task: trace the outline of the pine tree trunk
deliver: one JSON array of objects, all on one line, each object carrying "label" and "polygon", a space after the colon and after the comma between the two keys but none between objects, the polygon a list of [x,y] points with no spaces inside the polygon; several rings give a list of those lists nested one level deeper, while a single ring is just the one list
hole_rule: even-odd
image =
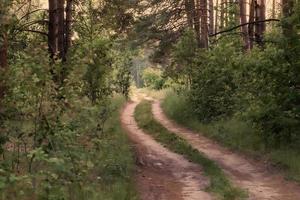
[{"label": "pine tree trunk", "polygon": [[251,0],[250,4],[249,19],[249,23],[250,23],[248,27],[249,39],[249,49],[252,49],[253,48],[254,32],[254,26],[253,22],[255,21],[254,17],[255,11],[255,0]]},{"label": "pine tree trunk", "polygon": [[273,0],[272,3],[272,18],[275,19],[276,15],[276,0]]},{"label": "pine tree trunk", "polygon": [[4,97],[6,89],[6,87],[4,77],[8,67],[8,41],[6,32],[5,32],[3,33],[2,33],[0,46],[0,69],[1,75],[0,90],[0,103]]},{"label": "pine tree trunk", "polygon": [[57,0],[50,0],[48,1],[49,5],[49,16],[48,35],[48,46],[51,60],[52,59],[54,59],[57,53],[57,43],[58,27],[57,8]]},{"label": "pine tree trunk", "polygon": [[[247,23],[246,8],[246,0],[240,0],[239,2],[240,18],[240,22],[241,24],[245,24]],[[246,26],[242,26],[241,29],[242,34],[243,38],[244,44],[245,49],[249,48],[249,42],[248,31],[248,27]]]},{"label": "pine tree trunk", "polygon": [[[282,14],[284,18],[288,18],[289,17],[293,14],[293,10],[294,2],[293,0],[282,0]],[[294,31],[293,28],[292,24],[289,22],[290,23],[285,23],[283,26],[283,34],[286,38],[290,38],[293,34]]]},{"label": "pine tree trunk", "polygon": [[219,16],[218,17],[219,13],[219,0],[216,0],[216,4],[215,19],[215,32],[218,32],[219,28],[219,20],[218,22]]},{"label": "pine tree trunk", "polygon": [[[260,15],[259,13],[259,19],[260,21],[264,21],[266,18],[266,9],[265,0],[258,0],[261,2],[259,2],[259,6],[260,10],[259,8]],[[263,44],[263,40],[264,34],[266,30],[266,23],[264,22],[262,22],[258,25],[260,25],[259,28],[259,33],[261,44]]]},{"label": "pine tree trunk", "polygon": [[225,12],[224,6],[225,0],[221,0],[220,4],[221,2],[220,11],[220,28],[218,29],[222,30],[224,27],[224,20],[225,16],[224,12]]},{"label": "pine tree trunk", "polygon": [[214,32],[214,2],[213,0],[209,0],[209,34],[213,34]]},{"label": "pine tree trunk", "polygon": [[72,33],[72,16],[73,12],[72,14],[73,8],[73,0],[67,0],[66,11],[66,23],[65,28],[66,26],[65,35],[66,38],[65,39],[66,44],[65,45],[65,52],[66,54],[68,50],[71,45],[72,39],[71,41]]},{"label": "pine tree trunk", "polygon": [[228,28],[226,27],[228,27],[229,17],[229,10],[228,1],[230,0],[224,0],[224,27]]},{"label": "pine tree trunk", "polygon": [[208,20],[207,11],[207,0],[200,0],[200,8],[201,24],[201,43],[200,47],[203,48],[208,48],[208,29],[207,18]]},{"label": "pine tree trunk", "polygon": [[187,17],[187,22],[190,29],[193,29],[193,22],[192,9],[190,0],[185,0],[185,9]]},{"label": "pine tree trunk", "polygon": [[192,10],[193,12],[192,13],[194,21],[194,28],[196,36],[197,43],[200,48],[201,43],[201,39],[199,38],[201,38],[200,29],[200,16],[199,11],[200,7],[199,9],[200,4],[199,0],[196,0],[196,3],[195,0],[191,0],[191,5],[193,9]]},{"label": "pine tree trunk", "polygon": [[65,0],[58,0],[58,15],[57,13],[58,19],[58,44],[59,58],[63,61],[65,61],[65,24],[64,13],[65,9],[64,8]]}]

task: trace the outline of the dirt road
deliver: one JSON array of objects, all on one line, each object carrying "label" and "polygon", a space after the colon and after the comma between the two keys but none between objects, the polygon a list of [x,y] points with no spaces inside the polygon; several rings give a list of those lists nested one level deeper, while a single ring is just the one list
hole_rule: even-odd
[{"label": "dirt road", "polygon": [[134,148],[136,152],[138,168],[137,173],[135,178],[138,191],[140,194],[141,200],[211,200],[213,199],[211,195],[204,191],[209,184],[209,181],[202,173],[201,167],[189,162],[183,157],[168,150],[158,143],[148,135],[138,128],[137,124],[134,119],[134,111],[138,102],[131,102],[126,105],[121,115],[122,126],[127,130],[128,134],[134,145]]},{"label": "dirt road", "polygon": [[161,108],[159,100],[153,103],[152,109],[155,119],[172,132],[187,140],[193,147],[206,155],[210,159],[216,161],[219,165],[236,185],[248,191],[250,200],[300,200],[300,186],[295,183],[286,181],[283,176],[276,172],[272,172],[263,164],[244,157],[232,152],[227,149],[222,147],[215,142],[199,134],[178,125],[166,117]]}]

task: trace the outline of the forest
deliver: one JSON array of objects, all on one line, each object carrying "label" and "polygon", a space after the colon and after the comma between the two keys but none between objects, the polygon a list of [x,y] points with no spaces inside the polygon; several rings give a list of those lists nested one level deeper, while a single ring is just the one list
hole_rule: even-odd
[{"label": "forest", "polygon": [[0,0],[0,200],[7,200],[195,200],[300,200],[300,0]]}]

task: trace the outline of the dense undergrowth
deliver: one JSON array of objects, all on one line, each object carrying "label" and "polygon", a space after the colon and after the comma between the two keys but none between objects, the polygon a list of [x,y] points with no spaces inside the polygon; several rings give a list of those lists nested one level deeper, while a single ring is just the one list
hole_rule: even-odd
[{"label": "dense undergrowth", "polygon": [[220,168],[212,161],[208,159],[201,153],[195,149],[183,139],[173,133],[169,131],[156,121],[154,120],[151,109],[151,101],[142,101],[137,107],[135,113],[135,118],[137,122],[139,127],[143,129],[161,143],[171,150],[175,152],[183,155],[190,160],[195,163],[200,164],[203,168],[205,175],[209,177],[211,182],[210,186],[208,190],[216,194],[219,199],[229,200],[242,199],[246,196],[244,192],[237,188],[232,186],[231,182],[228,180]]},{"label": "dense undergrowth", "polygon": [[[43,147],[32,149],[28,144],[28,149],[24,149],[22,141],[15,143],[13,148],[24,150],[5,152],[5,157],[1,163],[1,194],[0,198],[4,200],[9,199],[76,199],[81,200],[85,199],[90,200],[94,199],[117,200],[132,200],[137,198],[133,184],[131,179],[134,165],[133,156],[126,136],[120,125],[119,116],[119,112],[125,101],[124,97],[116,96],[105,107],[101,106],[94,106],[84,101],[78,102],[77,112],[73,111],[64,121],[65,124],[60,127],[51,139],[55,141],[55,150],[49,152]],[[109,112],[102,130],[100,131],[99,120],[103,119],[100,113],[107,109]],[[8,163],[12,158],[16,158],[13,163]],[[31,128],[31,124],[26,124],[27,129]],[[16,159],[19,159],[18,164]]]},{"label": "dense undergrowth", "polygon": [[286,147],[278,148],[267,148],[261,135],[263,133],[254,124],[235,117],[220,120],[208,123],[203,123],[203,121],[199,120],[190,105],[186,95],[181,94],[177,94],[174,92],[168,92],[162,104],[163,109],[167,115],[169,117],[178,123],[183,125],[196,131],[218,141],[228,147],[254,156],[258,158],[268,159],[273,164],[287,172],[287,177],[295,180],[300,181],[300,154],[299,149]]}]

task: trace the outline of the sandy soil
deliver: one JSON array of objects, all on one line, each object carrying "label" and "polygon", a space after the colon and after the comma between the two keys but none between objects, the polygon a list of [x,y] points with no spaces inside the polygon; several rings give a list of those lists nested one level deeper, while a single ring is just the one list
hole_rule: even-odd
[{"label": "sandy soil", "polygon": [[126,105],[121,115],[122,126],[127,130],[129,136],[133,143],[136,154],[137,167],[137,171],[135,179],[137,188],[140,195],[141,200],[213,200],[212,196],[205,191],[205,189],[209,184],[209,180],[205,177],[204,177],[200,166],[194,164],[188,161],[183,157],[168,150],[158,143],[148,135],[138,128],[133,116],[135,108],[138,103],[136,102],[131,102]]},{"label": "sandy soil", "polygon": [[159,100],[153,103],[152,109],[155,119],[172,132],[187,140],[192,146],[205,154],[210,159],[216,161],[226,174],[230,177],[234,184],[248,191],[250,200],[300,200],[300,186],[292,182],[286,181],[282,175],[271,170],[264,164],[247,158],[236,153],[232,152],[213,141],[201,135],[179,125],[168,119],[162,111]]}]

